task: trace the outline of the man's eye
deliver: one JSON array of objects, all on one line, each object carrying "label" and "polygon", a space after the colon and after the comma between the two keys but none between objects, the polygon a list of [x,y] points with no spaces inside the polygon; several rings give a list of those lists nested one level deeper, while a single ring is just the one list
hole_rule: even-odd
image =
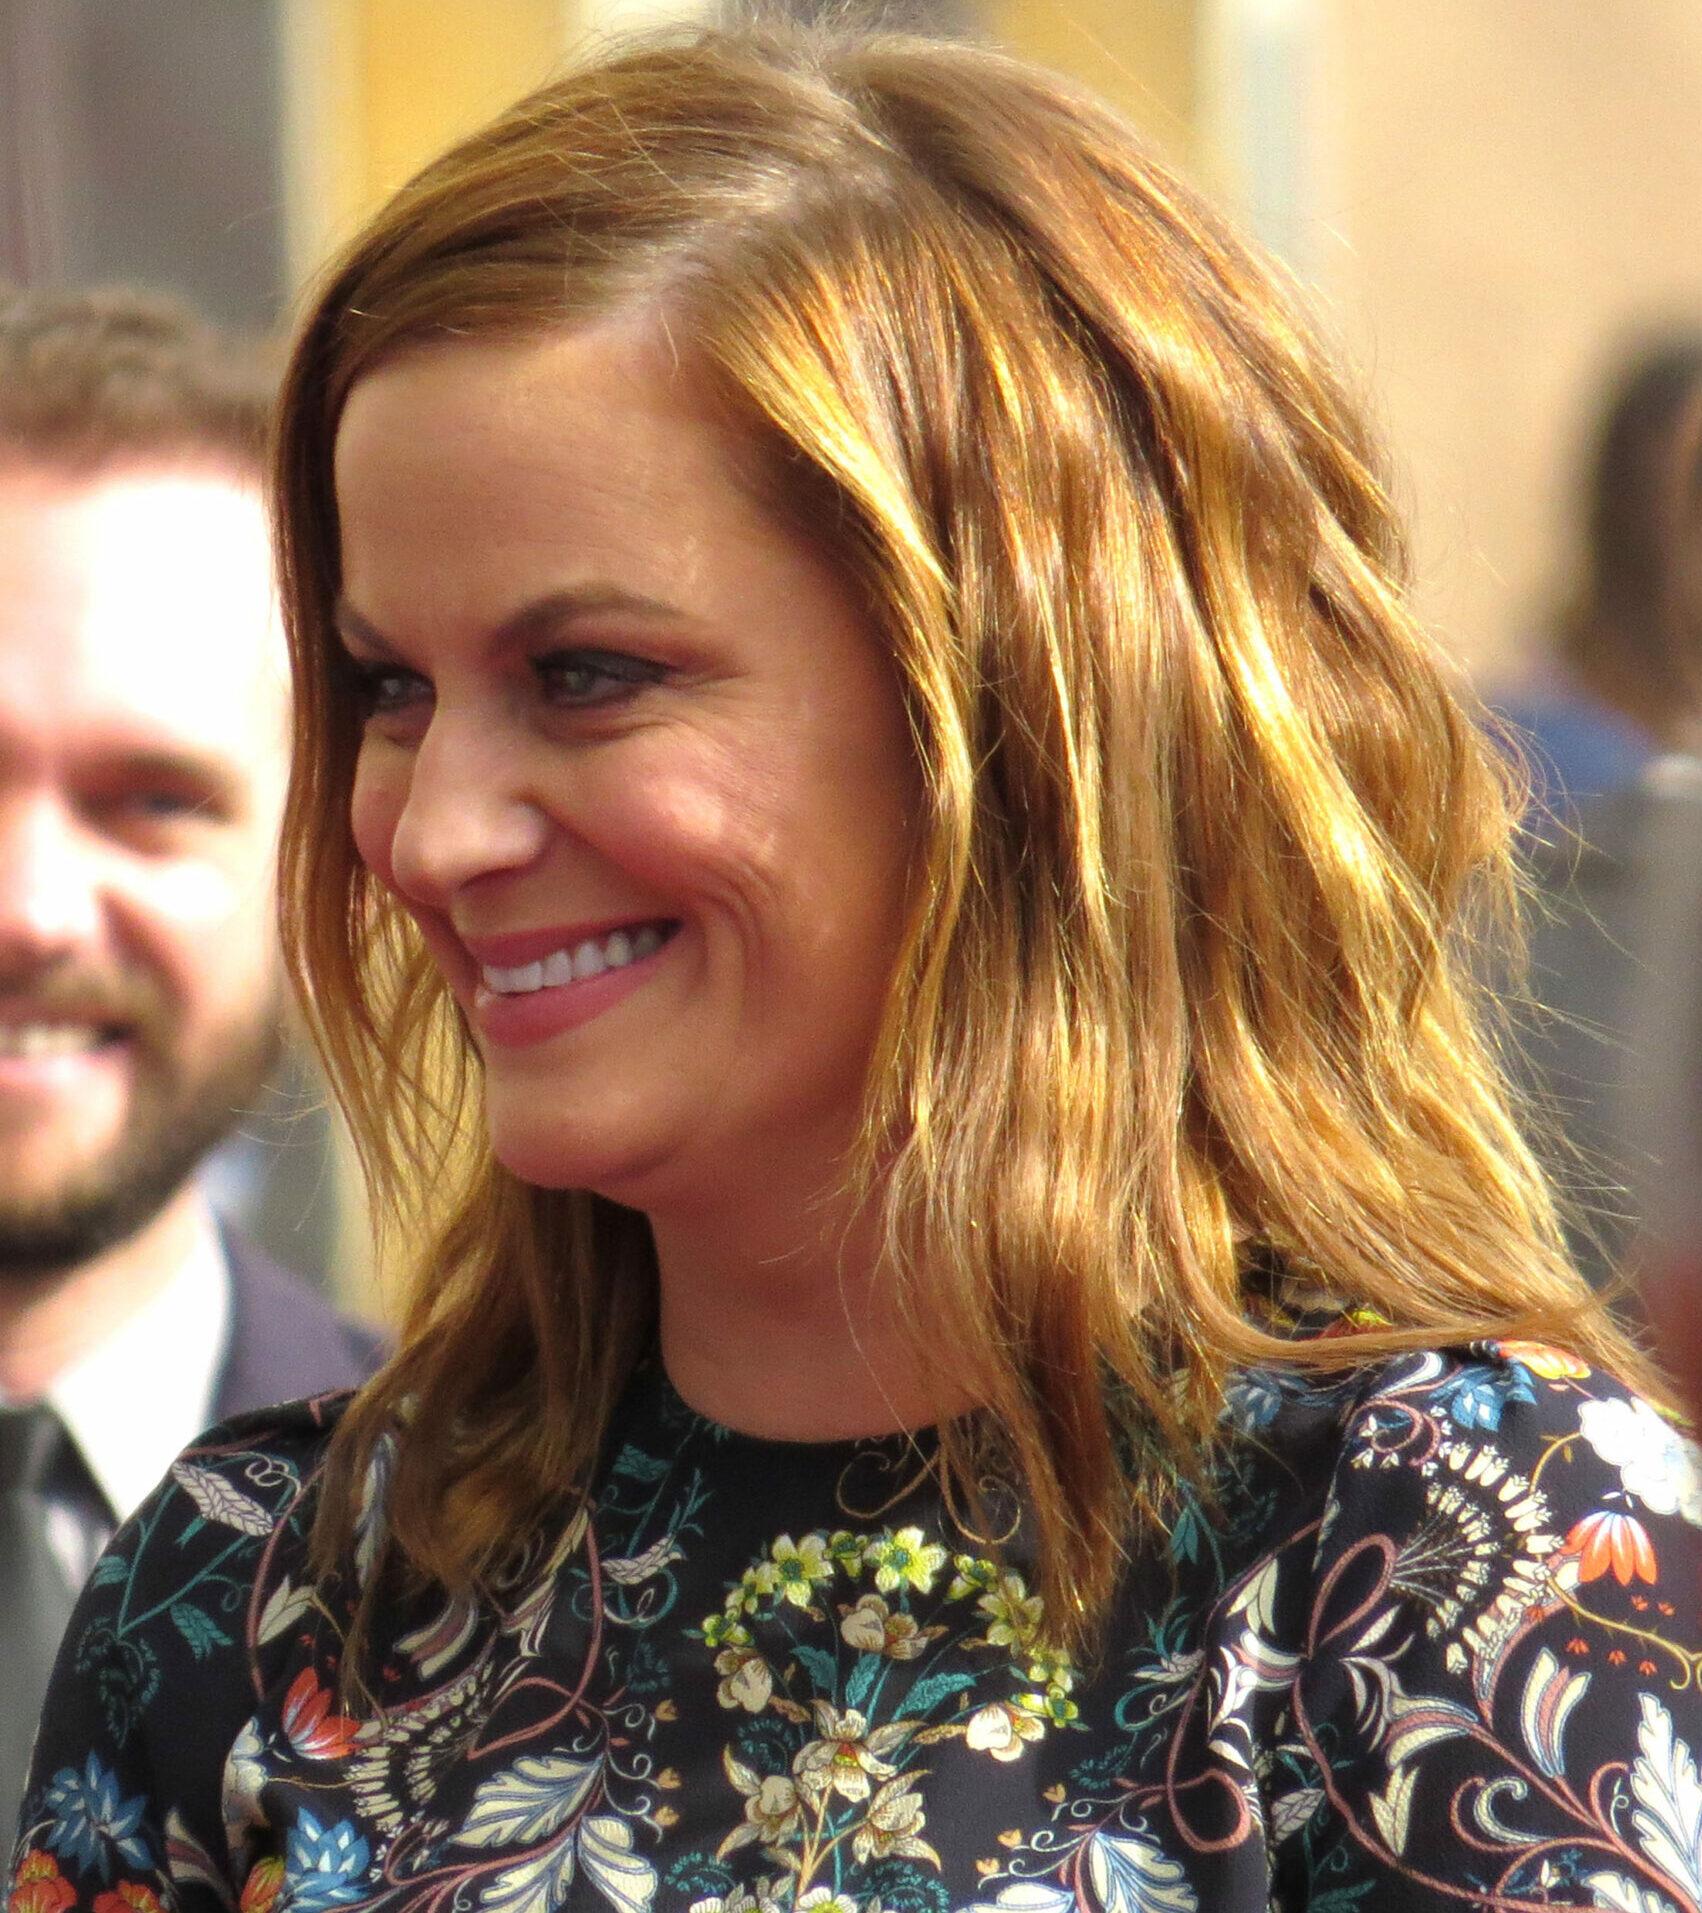
[{"label": "man's eye", "polygon": [[160,788],[139,790],[129,793],[124,801],[126,808],[136,815],[145,819],[163,821],[200,814],[210,810],[209,802],[205,797],[190,792]]},{"label": "man's eye", "polygon": [[592,707],[621,702],[644,687],[661,681],[667,674],[667,667],[626,653],[597,650],[577,649],[550,653],[533,660],[533,669],[550,703],[570,708]]}]

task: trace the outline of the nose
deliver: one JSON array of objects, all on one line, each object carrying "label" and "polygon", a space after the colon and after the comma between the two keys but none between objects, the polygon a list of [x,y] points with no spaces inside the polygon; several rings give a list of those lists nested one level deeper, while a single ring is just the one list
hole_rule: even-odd
[{"label": "nose", "polygon": [[94,853],[67,807],[51,792],[17,793],[0,803],[0,962],[14,967],[47,962],[89,945],[99,937],[102,919],[101,884]]},{"label": "nose", "polygon": [[404,798],[396,820],[390,848],[391,876],[397,888],[413,902],[431,909],[446,910],[459,892],[482,878],[527,867],[544,849],[550,828],[546,813],[527,793],[523,775],[524,752],[495,728],[473,719],[457,719],[440,709],[412,756]]}]

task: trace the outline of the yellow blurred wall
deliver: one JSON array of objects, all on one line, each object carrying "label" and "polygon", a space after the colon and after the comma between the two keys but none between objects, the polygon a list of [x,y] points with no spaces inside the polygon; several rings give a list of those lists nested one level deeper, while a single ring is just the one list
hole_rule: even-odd
[{"label": "yellow blurred wall", "polygon": [[1323,163],[1314,263],[1379,410],[1416,526],[1422,608],[1448,645],[1487,681],[1515,676],[1536,647],[1547,610],[1571,580],[1576,554],[1576,463],[1595,406],[1594,384],[1617,344],[1664,321],[1702,328],[1702,7],[1694,0],[1428,0],[1418,9],[1377,0],[1321,0]]},{"label": "yellow blurred wall", "polygon": [[435,153],[544,79],[563,58],[574,14],[565,0],[291,0],[288,20],[292,142],[291,164],[293,249],[298,277],[306,275],[388,195]]},{"label": "yellow blurred wall", "polygon": [[990,36],[1009,51],[1080,79],[1118,105],[1169,160],[1186,166],[1196,155],[1199,100],[1199,0],[1068,0],[988,0],[982,11]]},{"label": "yellow blurred wall", "polygon": [[[293,0],[286,16],[290,33],[293,249],[298,276],[305,276],[424,160],[545,77],[589,31],[700,10],[694,0]],[[1194,156],[1198,105],[1197,0],[1074,0],[1067,6],[1028,0],[988,0],[982,14],[990,37],[1011,50],[1087,81],[1122,106],[1167,156],[1183,164]]]}]

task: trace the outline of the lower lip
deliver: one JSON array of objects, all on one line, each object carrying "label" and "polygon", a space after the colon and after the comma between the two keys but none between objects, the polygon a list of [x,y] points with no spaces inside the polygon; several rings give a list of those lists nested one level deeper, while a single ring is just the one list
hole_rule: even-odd
[{"label": "lower lip", "polygon": [[132,1045],[127,1041],[106,1043],[95,1049],[39,1056],[0,1055],[0,1098],[48,1099],[86,1093],[96,1082],[107,1080],[129,1070]]},{"label": "lower lip", "polygon": [[588,979],[514,995],[498,994],[480,986],[474,998],[473,1020],[479,1035],[492,1044],[504,1048],[525,1048],[585,1024],[617,1005],[645,982],[673,944],[672,938],[651,954]]}]

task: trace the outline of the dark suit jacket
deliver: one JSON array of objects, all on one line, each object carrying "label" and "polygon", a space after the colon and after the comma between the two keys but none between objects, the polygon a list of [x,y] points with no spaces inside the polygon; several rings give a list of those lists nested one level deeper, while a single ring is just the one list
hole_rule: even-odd
[{"label": "dark suit jacket", "polygon": [[319,1293],[228,1228],[222,1234],[232,1273],[232,1310],[228,1348],[214,1387],[214,1420],[284,1401],[357,1385],[375,1370],[386,1351],[378,1333],[339,1314]]}]

